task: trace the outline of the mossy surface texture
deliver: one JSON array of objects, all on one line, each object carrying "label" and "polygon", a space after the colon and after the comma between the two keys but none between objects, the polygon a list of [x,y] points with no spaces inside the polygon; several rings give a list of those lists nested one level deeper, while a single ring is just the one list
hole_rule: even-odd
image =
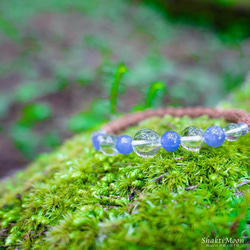
[{"label": "mossy surface texture", "polygon": [[[204,145],[198,154],[181,148],[173,153],[167,152],[161,149],[155,157],[147,159],[141,158],[134,153],[127,156],[120,155],[109,157],[103,155],[92,148],[90,140],[91,133],[87,132],[77,136],[67,142],[55,152],[47,155],[43,155],[33,164],[23,172],[18,173],[16,177],[1,184],[0,197],[0,219],[1,223],[0,238],[0,245],[9,245],[8,249],[20,248],[25,249],[207,249],[203,239],[227,238],[238,239],[244,239],[244,243],[235,247],[245,249],[249,243],[250,232],[249,228],[250,216],[249,205],[250,201],[249,186],[250,155],[249,134],[235,142],[225,142],[220,148],[212,148]],[[137,126],[132,127],[123,133],[133,136],[135,132],[141,128],[151,128],[161,134],[168,130],[174,130],[180,133],[185,127],[192,125],[204,128],[214,125],[224,126],[226,121],[209,119],[205,116],[195,119],[165,116],[164,118],[152,118],[144,121]],[[226,247],[218,245],[218,249]]]}]

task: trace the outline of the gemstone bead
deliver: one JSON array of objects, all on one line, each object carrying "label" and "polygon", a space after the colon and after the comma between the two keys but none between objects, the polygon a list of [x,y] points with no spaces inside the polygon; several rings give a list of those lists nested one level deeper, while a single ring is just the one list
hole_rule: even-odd
[{"label": "gemstone bead", "polygon": [[242,133],[241,130],[240,126],[238,124],[232,123],[227,124],[224,128],[225,133],[225,137],[227,141],[235,141],[240,138]]},{"label": "gemstone bead", "polygon": [[180,136],[174,131],[166,131],[161,137],[161,144],[163,148],[167,151],[174,151],[178,149],[181,143]]},{"label": "gemstone bead", "polygon": [[132,142],[132,146],[135,153],[140,156],[146,158],[154,156],[159,150],[160,148],[160,142],[159,144],[160,137],[154,130],[148,129],[140,129],[135,135]]},{"label": "gemstone bead", "polygon": [[224,143],[225,139],[225,133],[223,129],[217,126],[212,126],[207,129],[206,130],[204,134],[204,138],[207,145],[212,147],[216,147],[220,146]]},{"label": "gemstone bead", "polygon": [[119,137],[118,137],[116,141],[116,148],[118,151],[120,153],[124,155],[130,154],[133,150],[132,143],[132,139],[133,141],[132,137],[131,137],[127,135],[123,135]]},{"label": "gemstone bead", "polygon": [[117,138],[116,136],[112,134],[108,134],[103,137],[103,139],[100,144],[100,149],[102,152],[104,154],[108,156],[113,156],[117,154],[118,152],[115,146],[116,142],[116,138]]},{"label": "gemstone bead", "polygon": [[241,132],[241,136],[242,136],[246,135],[249,131],[249,127],[248,124],[241,122],[242,123],[238,123],[239,128],[240,126]]},{"label": "gemstone bead", "polygon": [[204,133],[202,129],[195,126],[191,126],[186,128],[181,132],[181,145],[186,149],[192,151],[199,151],[202,146],[204,143]]},{"label": "gemstone bead", "polygon": [[99,131],[92,133],[91,138],[93,147],[97,150],[99,151],[100,149],[100,143],[103,139],[104,135],[106,134],[105,131]]}]

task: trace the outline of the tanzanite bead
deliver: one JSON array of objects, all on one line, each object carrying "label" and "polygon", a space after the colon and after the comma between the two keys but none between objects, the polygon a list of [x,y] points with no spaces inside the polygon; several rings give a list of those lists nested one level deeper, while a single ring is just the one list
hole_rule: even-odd
[{"label": "tanzanite bead", "polygon": [[119,137],[118,137],[116,141],[116,148],[118,151],[120,153],[124,155],[131,154],[129,153],[133,152],[132,142],[133,138],[127,135],[123,135]]},{"label": "tanzanite bead", "polygon": [[93,147],[97,150],[99,151],[100,149],[100,143],[103,139],[103,138],[106,133],[106,132],[101,130],[93,133],[92,132],[91,138]]},{"label": "tanzanite bead", "polygon": [[181,143],[181,139],[177,132],[171,131],[166,131],[161,137],[161,144],[164,149],[171,152],[172,151],[174,151],[178,149]]},{"label": "tanzanite bead", "polygon": [[206,130],[204,134],[205,141],[208,146],[215,147],[221,146],[224,143],[225,139],[225,133],[223,129],[217,126],[212,126],[207,129]]}]

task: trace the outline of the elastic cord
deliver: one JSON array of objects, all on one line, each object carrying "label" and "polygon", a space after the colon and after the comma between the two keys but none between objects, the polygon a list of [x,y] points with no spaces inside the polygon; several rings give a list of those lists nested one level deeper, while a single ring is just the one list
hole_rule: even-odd
[{"label": "elastic cord", "polygon": [[130,114],[128,114],[114,121],[112,121],[102,127],[107,133],[117,134],[131,126],[136,124],[145,119],[156,116],[162,117],[166,115],[170,115],[175,117],[179,117],[188,116],[192,118],[201,117],[199,116],[206,115],[211,118],[224,118],[228,122],[238,123],[242,122],[247,123],[250,129],[250,114],[245,111],[246,110],[232,109],[225,110],[206,107],[189,107],[185,108],[177,107],[178,108],[170,107],[165,108],[160,108],[156,110],[148,109],[142,112],[137,112]]}]

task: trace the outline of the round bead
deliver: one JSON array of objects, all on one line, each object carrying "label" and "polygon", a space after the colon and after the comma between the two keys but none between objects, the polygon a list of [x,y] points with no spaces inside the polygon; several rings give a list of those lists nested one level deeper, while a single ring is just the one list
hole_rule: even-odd
[{"label": "round bead", "polygon": [[132,146],[135,153],[140,156],[146,158],[154,156],[159,150],[160,148],[160,142],[159,144],[160,137],[154,130],[148,129],[140,129],[135,135],[132,142]]},{"label": "round bead", "polygon": [[163,148],[167,151],[174,151],[178,149],[181,143],[180,136],[174,131],[166,131],[161,137],[161,144]]},{"label": "round bead", "polygon": [[216,147],[220,146],[224,143],[225,139],[225,133],[223,129],[217,126],[212,126],[207,129],[206,130],[204,134],[204,138],[207,145],[212,147]]},{"label": "round bead", "polygon": [[225,135],[226,140],[231,141],[235,141],[241,137],[241,129],[239,125],[234,123],[230,123],[228,124],[224,127]]},{"label": "round bead", "polygon": [[116,148],[118,151],[120,153],[124,155],[130,154],[133,150],[132,143],[132,139],[133,141],[132,137],[131,137],[127,135],[123,135],[119,137],[118,137],[116,141]]},{"label": "round bead", "polygon": [[243,136],[247,134],[249,132],[249,128],[248,124],[241,122],[243,123],[238,123],[239,128],[240,126],[241,132],[241,136]]},{"label": "round bead", "polygon": [[100,144],[100,149],[102,153],[108,156],[113,156],[117,154],[118,152],[115,146],[117,136],[116,138],[116,136],[112,134],[108,134],[103,137],[103,139]]},{"label": "round bead", "polygon": [[100,142],[102,141],[105,134],[105,131],[98,131],[93,133],[92,132],[91,138],[93,147],[97,150],[99,151],[100,149]]},{"label": "round bead", "polygon": [[199,151],[202,146],[204,143],[204,133],[202,129],[195,126],[191,126],[186,128],[181,132],[181,145],[186,149],[192,151]]}]

